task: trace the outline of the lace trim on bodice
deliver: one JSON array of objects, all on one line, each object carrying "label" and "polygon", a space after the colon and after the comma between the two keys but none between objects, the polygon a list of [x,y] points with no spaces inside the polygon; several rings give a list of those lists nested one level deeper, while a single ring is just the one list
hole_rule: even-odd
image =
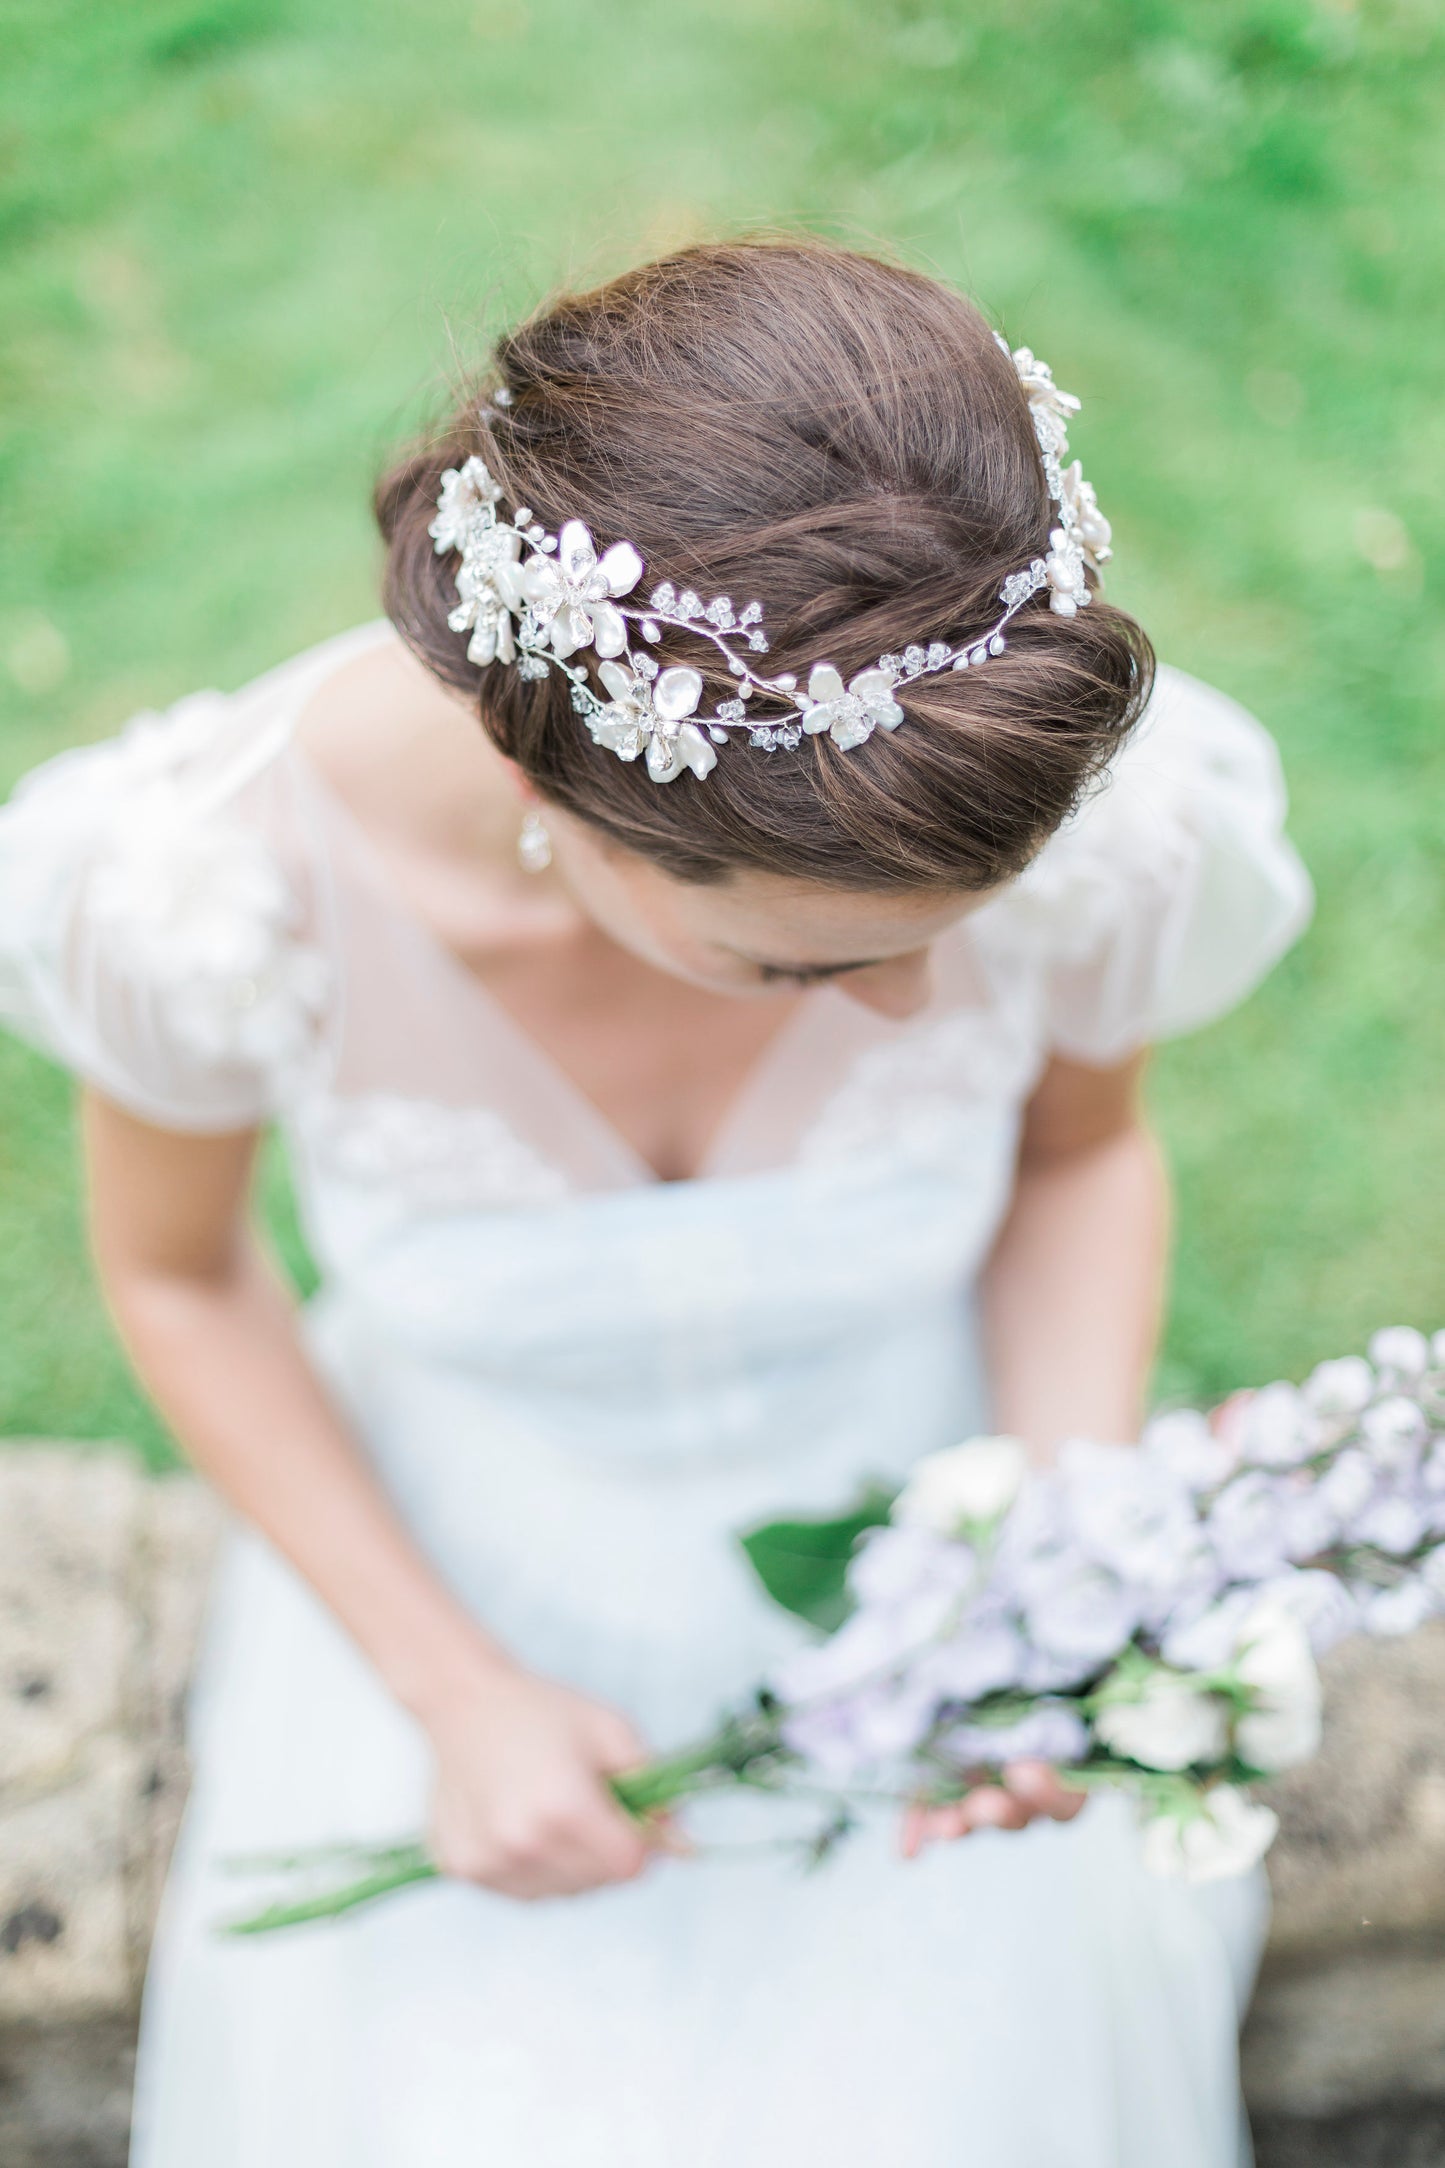
[{"label": "lace trim on bodice", "polygon": [[915,1161],[929,1159],[955,1146],[962,1130],[975,1125],[981,1107],[1005,1105],[1020,1098],[1030,1067],[1029,1048],[996,1017],[969,1008],[922,1024],[859,1055],[840,1085],[824,1102],[804,1133],[798,1158],[808,1168],[835,1167],[885,1154]]},{"label": "lace trim on bodice", "polygon": [[500,1113],[486,1106],[459,1107],[397,1093],[373,1092],[317,1099],[299,1124],[317,1166],[330,1177],[372,1192],[390,1191],[409,1207],[425,1211],[474,1208],[503,1209],[549,1205],[569,1195],[572,1186],[563,1172],[516,1132]]}]

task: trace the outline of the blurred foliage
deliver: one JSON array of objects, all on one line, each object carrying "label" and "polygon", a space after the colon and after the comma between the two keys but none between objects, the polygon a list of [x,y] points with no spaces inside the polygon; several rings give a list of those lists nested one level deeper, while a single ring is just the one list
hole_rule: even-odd
[{"label": "blurred foliage", "polygon": [[[786,0],[410,0],[125,0],[9,0],[0,115],[0,494],[0,782],[52,749],[204,682],[228,685],[375,608],[366,490],[384,451],[495,326],[548,291],[705,233],[783,222],[885,247],[965,285],[1088,400],[1083,451],[1119,534],[1113,593],[1144,616],[1163,654],[1242,697],[1280,735],[1321,907],[1313,935],[1244,1013],[1160,1057],[1154,1097],[1180,1178],[1180,1259],[1163,1391],[1194,1396],[1304,1366],[1386,1319],[1445,1322],[1445,1271],[1432,1176],[1445,1162],[1445,1043],[1436,962],[1443,922],[1440,565],[1445,419],[1434,376],[1442,346],[1445,28],[1434,0]],[[132,1435],[164,1450],[105,1331],[83,1262],[64,1081],[10,1045],[0,1050],[0,1430]],[[271,1169],[270,1208],[288,1222],[283,1179]]]}]

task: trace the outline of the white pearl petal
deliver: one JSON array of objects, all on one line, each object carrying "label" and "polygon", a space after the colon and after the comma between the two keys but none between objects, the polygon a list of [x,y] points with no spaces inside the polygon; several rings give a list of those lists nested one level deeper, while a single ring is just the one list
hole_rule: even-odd
[{"label": "white pearl petal", "polygon": [[617,596],[630,592],[641,578],[644,570],[643,560],[630,542],[620,541],[609,548],[603,556],[598,567],[610,595]]},{"label": "white pearl petal", "polygon": [[705,735],[694,724],[683,724],[676,741],[677,750],[700,781],[717,765],[717,753]]},{"label": "white pearl petal", "polygon": [[590,533],[582,521],[572,520],[563,525],[559,537],[558,560],[563,576],[572,584],[581,585],[597,567],[596,553]]},{"label": "white pearl petal", "polygon": [[840,674],[832,663],[819,663],[812,668],[808,683],[808,699],[814,703],[837,701],[844,697],[845,688]]},{"label": "white pearl petal", "polygon": [[492,584],[508,610],[520,611],[528,599],[528,586],[526,576],[515,564],[505,563],[497,566],[492,573]]},{"label": "white pearl petal", "polygon": [[589,613],[592,620],[593,632],[592,647],[599,657],[612,657],[621,654],[625,648],[627,639],[625,620],[610,601],[602,600],[591,605]]},{"label": "white pearl petal", "polygon": [[655,734],[649,738],[646,750],[646,764],[649,775],[654,782],[663,783],[671,782],[680,774],[685,763],[676,743]]},{"label": "white pearl petal", "polygon": [[886,672],[876,668],[870,668],[860,673],[849,682],[848,691],[873,707],[891,701],[892,681]]},{"label": "white pearl petal", "polygon": [[556,564],[548,558],[535,556],[527,561],[520,574],[522,592],[525,599],[547,607],[554,606],[562,591],[562,583]]},{"label": "white pearl petal", "polygon": [[632,674],[615,661],[607,660],[600,664],[598,674],[607,690],[615,701],[622,702],[628,698],[632,689]]},{"label": "white pearl petal", "polygon": [[666,721],[678,721],[694,712],[701,697],[703,686],[701,674],[691,666],[677,666],[663,671],[654,684],[652,703],[656,713]]}]

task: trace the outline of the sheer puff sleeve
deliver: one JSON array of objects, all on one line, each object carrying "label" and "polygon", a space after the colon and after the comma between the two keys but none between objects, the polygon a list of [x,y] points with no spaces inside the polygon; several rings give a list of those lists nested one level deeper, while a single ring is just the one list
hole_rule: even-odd
[{"label": "sheer puff sleeve", "polygon": [[1051,1048],[1068,1058],[1102,1067],[1121,1060],[1151,1041],[1190,1032],[1241,1003],[1305,929],[1314,895],[1305,867],[1282,830],[1288,802],[1278,756],[1268,732],[1234,701],[1179,671],[1162,666],[1149,708],[1103,787],[1047,846],[1016,886],[1016,912],[1032,943],[1046,950],[1045,1026]]},{"label": "sheer puff sleeve", "polygon": [[264,679],[246,695],[198,694],[161,715],[141,715],[117,739],[63,754],[29,775],[0,814],[0,1020],[125,1108],[159,1127],[202,1133],[246,1128],[273,1115],[322,1057],[332,975],[316,933],[317,898],[296,827],[284,759],[285,729]]}]

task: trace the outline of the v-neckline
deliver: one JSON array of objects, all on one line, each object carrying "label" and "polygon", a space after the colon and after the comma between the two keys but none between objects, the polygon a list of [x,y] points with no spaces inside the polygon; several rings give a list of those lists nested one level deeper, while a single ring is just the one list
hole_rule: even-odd
[{"label": "v-neckline", "polygon": [[[804,990],[794,1010],[751,1062],[708,1137],[692,1171],[680,1176],[666,1176],[623,1132],[561,1060],[528,1029],[443,938],[393,879],[385,852],[341,793],[331,784],[293,730],[288,748],[326,819],[340,832],[373,892],[408,937],[421,948],[495,1033],[504,1034],[516,1055],[534,1071],[551,1101],[563,1097],[605,1153],[624,1185],[669,1188],[726,1178],[731,1172],[756,1171],[743,1147],[752,1114],[768,1101],[770,1080],[793,1062],[819,1029],[824,1040],[836,1036],[839,1023],[883,1024],[827,986]],[[841,1035],[870,1041],[883,1032],[866,1029]],[[853,1013],[849,1019],[837,1017],[839,1008]]]}]

